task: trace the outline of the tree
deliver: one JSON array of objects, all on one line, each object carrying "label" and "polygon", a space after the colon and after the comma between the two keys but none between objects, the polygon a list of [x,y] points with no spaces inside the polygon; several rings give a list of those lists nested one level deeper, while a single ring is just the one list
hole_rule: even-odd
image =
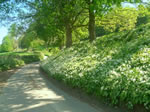
[{"label": "tree", "polygon": [[1,49],[2,52],[6,52],[13,51],[13,44],[11,39],[9,35],[8,35],[5,37],[4,38],[2,42]]},{"label": "tree", "polygon": [[15,22],[14,24],[12,24],[8,30],[8,33],[11,34],[12,38],[16,38],[18,34],[18,33],[17,29],[18,31],[17,26]]},{"label": "tree", "polygon": [[[63,29],[65,29],[66,39],[66,47],[70,47],[72,44],[72,33],[75,29],[79,27],[86,26],[86,23],[84,23],[86,18],[87,17],[83,17],[85,16],[81,14],[84,12],[84,11],[82,7],[81,8],[81,4],[82,4],[80,0],[52,0],[54,8],[55,13],[56,23],[58,26],[62,26]],[[78,22],[79,19],[83,19],[82,22]],[[82,16],[82,18],[79,17]]]},{"label": "tree", "polygon": [[[112,8],[112,6],[119,5],[123,2],[125,1],[132,2],[136,2],[141,0],[44,0],[38,1],[40,0],[36,0],[34,1],[29,1],[25,2],[26,6],[26,7],[30,7],[27,9],[31,9],[31,13],[26,13],[27,11],[19,11],[21,12],[25,12],[21,14],[20,18],[26,20],[24,19],[30,18],[30,23],[34,22],[36,27],[35,27],[38,37],[39,37],[48,42],[54,40],[66,41],[66,47],[70,47],[71,46],[73,42],[72,37],[73,32],[78,28],[87,26],[88,24],[89,38],[91,42],[96,38],[95,31],[95,18],[97,15],[101,15],[106,14],[108,10]],[[64,33],[66,38],[64,40]],[[45,36],[42,37],[41,34]],[[61,31],[61,35],[59,34]]]},{"label": "tree", "polygon": [[149,22],[150,20],[150,11],[149,13],[150,10],[148,5],[144,6],[145,5],[139,5],[138,8],[138,16],[136,25],[139,26],[143,24],[145,24]]},{"label": "tree", "polygon": [[30,47],[33,40],[37,39],[37,35],[35,31],[33,29],[32,31],[32,26],[31,28],[32,24],[29,28],[24,34],[21,38],[20,40],[19,38],[19,46],[22,48],[27,48],[29,50]]},{"label": "tree", "polygon": [[107,31],[114,32],[114,31],[116,32],[120,31],[129,30],[133,29],[136,25],[138,15],[138,11],[134,8],[125,8],[119,7],[121,8],[116,8],[107,13],[103,18],[104,19],[99,20],[99,25],[105,27],[103,28]]},{"label": "tree", "polygon": [[126,1],[129,2],[141,2],[141,0],[84,0],[82,1],[86,4],[82,7],[88,10],[89,12],[89,29],[88,27],[89,31],[89,38],[91,42],[96,38],[95,29],[95,19],[96,15],[100,15],[100,16],[104,14],[110,9],[113,7],[111,6],[116,6],[121,4],[121,3]]},{"label": "tree", "polygon": [[31,48],[35,50],[41,50],[44,46],[45,42],[43,40],[37,39],[35,40],[33,40],[30,45]]},{"label": "tree", "polygon": [[[63,45],[64,39],[66,42],[66,47],[70,47],[72,44],[72,34],[77,28],[87,26],[87,20],[86,22],[87,17],[86,13],[83,14],[84,11],[81,6],[80,1],[81,0],[46,0],[48,1],[43,0],[43,1],[36,3],[30,3],[30,7],[34,7],[34,8],[36,11],[35,16],[33,17],[35,25],[35,30],[40,38],[49,43],[53,43],[55,41],[56,43],[60,43],[60,46]],[[66,35],[64,36],[64,33]],[[58,42],[59,41],[61,42]]]}]

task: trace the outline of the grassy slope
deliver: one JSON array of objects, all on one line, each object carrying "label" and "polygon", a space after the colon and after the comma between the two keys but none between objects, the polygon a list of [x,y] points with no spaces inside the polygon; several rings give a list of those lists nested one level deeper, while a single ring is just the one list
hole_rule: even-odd
[{"label": "grassy slope", "polygon": [[112,104],[119,104],[123,102],[130,108],[132,108],[138,104],[143,105],[147,108],[150,108],[150,49],[150,24],[140,27],[129,32],[114,33],[109,35],[104,36],[96,39],[96,41],[91,44],[88,42],[84,41],[77,45],[74,45],[72,48],[66,49],[61,52],[56,56],[52,56],[41,64],[42,68],[53,77],[59,80],[63,80],[64,82],[69,84],[74,87],[78,87],[89,93],[96,95],[98,97],[105,97],[112,101]]}]

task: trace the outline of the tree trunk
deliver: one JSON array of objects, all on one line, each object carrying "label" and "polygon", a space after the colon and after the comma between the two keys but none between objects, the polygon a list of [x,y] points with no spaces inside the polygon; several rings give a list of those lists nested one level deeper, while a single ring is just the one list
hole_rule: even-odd
[{"label": "tree trunk", "polygon": [[47,39],[46,44],[46,50],[50,51],[49,50],[49,46],[51,41],[50,39]]},{"label": "tree trunk", "polygon": [[94,41],[96,37],[95,28],[95,16],[94,11],[89,8],[89,30],[88,28],[89,32],[89,38],[92,43],[93,39]]},{"label": "tree trunk", "polygon": [[59,49],[62,50],[64,46],[64,34],[62,39],[60,39],[61,42],[59,46]]},{"label": "tree trunk", "polygon": [[66,27],[66,47],[68,48],[72,46],[72,30],[69,24],[67,24]]}]

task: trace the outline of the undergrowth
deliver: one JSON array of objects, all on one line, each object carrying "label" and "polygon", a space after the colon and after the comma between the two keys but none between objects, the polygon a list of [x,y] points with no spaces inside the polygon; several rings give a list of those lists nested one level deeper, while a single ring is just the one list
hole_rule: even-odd
[{"label": "undergrowth", "polygon": [[88,93],[92,94],[98,97],[104,97],[110,100],[113,105],[121,104],[122,102],[126,104],[131,110],[133,108],[137,105],[143,105],[147,110],[150,109],[150,51],[150,24],[142,26],[132,30],[133,31],[114,33],[97,38],[92,44],[88,42],[84,41],[79,43],[68,49],[62,50],[58,55],[49,57],[47,60],[41,63],[41,67],[50,75],[55,78],[63,81],[68,84],[82,89]]}]

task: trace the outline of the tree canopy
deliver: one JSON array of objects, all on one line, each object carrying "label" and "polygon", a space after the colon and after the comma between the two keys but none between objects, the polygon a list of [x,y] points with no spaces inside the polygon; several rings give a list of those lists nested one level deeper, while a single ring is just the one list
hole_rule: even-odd
[{"label": "tree canopy", "polygon": [[[116,30],[120,30],[121,31],[127,29],[132,29],[136,23],[136,19],[137,15],[135,10],[134,9],[126,9],[122,8],[122,9],[118,8],[118,9],[115,7],[120,7],[122,2],[126,2],[135,3],[141,2],[141,0],[101,0],[103,1],[97,0],[44,0],[38,1],[40,0],[31,1],[27,0],[27,1],[18,0],[14,2],[14,5],[10,5],[11,1],[7,0],[9,1],[1,1],[1,5],[4,6],[7,4],[8,8],[4,11],[8,13],[9,17],[13,18],[14,21],[20,21],[22,26],[23,31],[18,30],[22,28],[15,29],[18,31],[16,32],[11,31],[12,35],[19,37],[18,35],[22,33],[22,35],[26,35],[28,31],[29,33],[34,32],[35,34],[35,38],[39,38],[42,40],[44,40],[48,47],[49,46],[51,45],[58,46],[61,48],[65,46],[68,47],[72,46],[73,42],[80,40],[77,35],[82,33],[80,31],[84,32],[87,37],[90,41],[91,43],[96,37],[96,29],[97,24],[96,23],[98,17],[100,19],[97,21],[104,21],[105,20],[100,17],[104,16],[108,19],[107,24],[111,23],[111,25],[107,25],[103,22],[103,25],[106,30],[111,29],[112,31]],[[115,23],[113,22],[116,18],[119,22]],[[117,13],[117,11],[123,12],[121,13]],[[124,19],[120,19],[122,15]],[[130,22],[127,22],[128,19],[130,19]],[[15,26],[15,23],[12,27],[14,31],[13,27]],[[16,14],[15,14],[11,12],[16,12]],[[129,17],[130,14],[133,17]],[[112,18],[111,20],[112,16],[113,14],[113,20]],[[132,10],[132,12],[128,11]],[[88,34],[87,36],[87,32],[88,30]],[[3,11],[0,12],[3,13]],[[129,10],[127,11],[124,10]],[[127,13],[129,14],[128,16]],[[16,18],[17,15],[17,20]],[[127,25],[125,26],[122,25]]]}]

